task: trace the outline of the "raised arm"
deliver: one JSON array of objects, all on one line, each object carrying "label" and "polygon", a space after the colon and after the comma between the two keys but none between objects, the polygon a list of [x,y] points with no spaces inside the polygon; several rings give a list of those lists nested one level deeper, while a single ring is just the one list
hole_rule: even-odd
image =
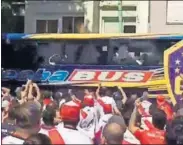
[{"label": "raised arm", "polygon": [[140,101],[138,98],[135,103],[135,106],[133,111],[131,115],[131,117],[129,123],[129,130],[134,134],[137,130],[141,129],[140,128],[136,126],[136,119],[138,110],[137,112],[138,108],[137,110],[138,105],[139,107]]},{"label": "raised arm", "polygon": [[28,96],[29,101],[30,100],[34,98],[32,94],[33,92],[33,84],[31,84],[29,85]]},{"label": "raised arm", "polygon": [[37,84],[35,83],[33,83],[33,88],[35,88],[36,92],[37,95],[35,99],[38,101],[39,101],[41,97],[41,93],[39,88]]},{"label": "raised arm", "polygon": [[100,99],[101,98],[99,92],[100,92],[101,84],[101,82],[98,86],[97,90],[96,91],[96,99]]},{"label": "raised arm", "polygon": [[23,86],[21,87],[25,87],[24,90],[21,91],[21,98],[26,98],[24,97],[28,96],[29,91],[29,87],[32,83],[32,80],[27,80],[27,83]]},{"label": "raised arm", "polygon": [[127,96],[123,89],[124,88],[122,88],[118,86],[118,88],[121,93],[123,97],[122,99],[122,103],[125,104],[127,100]]},{"label": "raised arm", "polygon": [[70,89],[69,88],[68,93],[70,96],[73,102],[78,103],[76,104],[81,105],[81,100],[76,97],[76,96],[72,91],[72,89]]}]

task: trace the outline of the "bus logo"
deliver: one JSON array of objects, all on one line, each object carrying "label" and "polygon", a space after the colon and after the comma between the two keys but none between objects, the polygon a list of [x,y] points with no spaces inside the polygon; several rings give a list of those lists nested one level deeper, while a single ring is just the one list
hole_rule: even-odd
[{"label": "bus logo", "polygon": [[123,70],[78,70],[76,69],[71,75],[68,79],[68,81],[74,82],[78,81],[82,81],[99,82],[97,81],[104,82],[124,82],[135,83],[140,82],[144,83],[146,82],[152,77],[153,73],[154,72],[148,71],[135,71],[127,70],[129,71]]},{"label": "bus logo", "polygon": [[174,104],[178,103],[181,97],[182,99],[183,95],[183,41],[180,41],[180,42],[176,44],[170,48],[165,51],[164,64],[165,76],[167,83],[168,92],[170,96],[173,103]]}]

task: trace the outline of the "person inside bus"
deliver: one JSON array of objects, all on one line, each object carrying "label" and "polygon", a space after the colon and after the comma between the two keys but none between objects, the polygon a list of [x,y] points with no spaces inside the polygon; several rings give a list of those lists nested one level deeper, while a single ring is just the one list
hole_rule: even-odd
[{"label": "person inside bus", "polygon": [[120,60],[120,64],[123,65],[138,65],[138,62],[137,64],[136,60],[133,59],[132,56],[130,56],[129,52],[130,54],[130,49],[128,45],[126,44],[121,44],[121,47],[120,45],[119,49],[116,54],[118,54],[118,59]]},{"label": "person inside bus", "polygon": [[[99,56],[97,58],[97,64],[104,65],[106,64],[108,55],[107,56],[108,51],[104,50],[103,49],[101,46],[96,46],[96,49],[99,54]],[[103,47],[105,47],[104,45]]]},{"label": "person inside bus", "polygon": [[120,64],[119,53],[118,54],[119,49],[116,45],[113,49],[113,51],[112,62],[110,63],[115,64]]},{"label": "person inside bus", "polygon": [[45,58],[42,56],[40,56],[37,58],[36,67],[40,67],[44,65],[45,61]]},{"label": "person inside bus", "polygon": [[138,65],[142,65],[143,63],[140,57],[140,52],[138,51],[139,52],[135,52],[134,55],[134,59]]}]

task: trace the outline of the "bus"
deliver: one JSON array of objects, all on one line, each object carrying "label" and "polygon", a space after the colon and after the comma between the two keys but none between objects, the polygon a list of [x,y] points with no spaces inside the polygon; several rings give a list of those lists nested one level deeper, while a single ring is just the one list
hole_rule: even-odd
[{"label": "bus", "polygon": [[[151,97],[156,97],[158,93],[169,97],[170,86],[167,86],[168,79],[165,75],[165,68],[171,66],[165,66],[165,57],[164,53],[179,43],[183,38],[183,34],[2,34],[2,82],[6,83],[10,81],[24,83],[28,78],[39,83],[40,86],[52,86],[57,87],[71,85],[71,86],[86,87],[96,87],[100,81],[102,86],[109,87],[121,86],[128,92],[147,90],[149,91]],[[181,60],[174,58],[177,64],[181,65]],[[180,65],[176,71],[182,71]]]}]

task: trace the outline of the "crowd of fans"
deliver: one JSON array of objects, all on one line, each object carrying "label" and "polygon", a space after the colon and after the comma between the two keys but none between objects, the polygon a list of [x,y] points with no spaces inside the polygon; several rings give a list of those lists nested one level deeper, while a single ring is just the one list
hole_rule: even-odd
[{"label": "crowd of fans", "polygon": [[2,144],[22,144],[26,145],[43,144],[98,144],[163,144],[174,145],[183,144],[183,108],[181,105],[174,107],[162,96],[157,96],[156,102],[151,102],[148,98],[148,92],[143,92],[142,97],[138,97],[135,93],[130,96],[126,96],[126,95],[122,88],[118,87],[118,90],[112,95],[108,88],[102,87],[100,83],[97,89],[92,88],[83,90],[85,95],[78,97],[71,88],[67,93],[57,92],[52,93],[47,90],[41,90],[36,83],[34,83],[29,79],[25,85],[16,89],[17,96],[15,97],[10,94],[10,89],[6,88],[2,88],[2,105],[1,109],[2,113],[2,128],[1,132],[2,136]]}]

